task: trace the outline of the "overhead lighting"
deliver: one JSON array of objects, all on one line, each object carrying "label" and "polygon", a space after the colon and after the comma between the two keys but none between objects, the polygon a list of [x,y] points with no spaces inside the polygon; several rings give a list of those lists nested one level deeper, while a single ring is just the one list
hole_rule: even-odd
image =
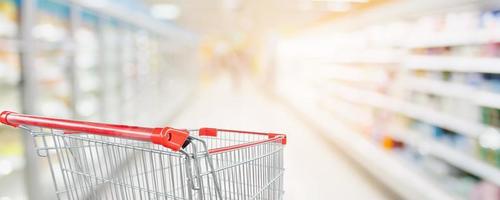
[{"label": "overhead lighting", "polygon": [[237,9],[241,7],[241,3],[243,3],[239,0],[224,0],[223,2],[222,0],[222,5],[225,10],[228,11],[234,11],[239,10]]},{"label": "overhead lighting", "polygon": [[180,13],[180,10],[178,6],[173,4],[156,4],[152,6],[150,10],[152,16],[159,19],[168,20],[173,20],[179,17]]},{"label": "overhead lighting", "polygon": [[329,11],[338,12],[345,12],[350,10],[351,8],[351,4],[347,2],[330,2],[327,4],[327,8]]},{"label": "overhead lighting", "polygon": [[368,0],[313,0],[311,1],[322,2],[338,2],[353,3],[366,3],[370,1]]}]

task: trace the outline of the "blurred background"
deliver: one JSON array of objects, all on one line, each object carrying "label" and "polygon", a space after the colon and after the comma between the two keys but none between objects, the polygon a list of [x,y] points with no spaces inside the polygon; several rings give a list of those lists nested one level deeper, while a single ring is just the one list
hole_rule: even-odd
[{"label": "blurred background", "polygon": [[[500,43],[500,1],[490,0],[213,0],[206,1],[186,0],[0,0],[0,109],[47,116],[135,125],[156,126],[170,125],[181,128],[213,127],[287,133],[289,142],[285,149],[285,199],[455,199],[500,200]],[[0,200],[29,199],[55,199],[48,163],[36,155],[32,137],[10,127],[0,126]]]}]

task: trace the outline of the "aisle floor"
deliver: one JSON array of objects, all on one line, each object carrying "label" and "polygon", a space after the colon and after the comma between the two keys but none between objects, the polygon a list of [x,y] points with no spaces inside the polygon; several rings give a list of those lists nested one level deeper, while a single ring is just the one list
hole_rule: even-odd
[{"label": "aisle floor", "polygon": [[282,132],[288,135],[288,143],[285,149],[285,199],[292,200],[312,199],[316,200],[325,199],[390,199],[391,197],[373,182],[368,180],[365,174],[360,172],[339,152],[330,146],[332,144],[321,140],[319,136],[289,112],[284,107],[253,89],[248,88],[236,90],[227,84],[221,83],[200,92],[180,116],[176,117],[171,124],[176,127],[196,128],[201,127],[213,127],[260,131]]}]

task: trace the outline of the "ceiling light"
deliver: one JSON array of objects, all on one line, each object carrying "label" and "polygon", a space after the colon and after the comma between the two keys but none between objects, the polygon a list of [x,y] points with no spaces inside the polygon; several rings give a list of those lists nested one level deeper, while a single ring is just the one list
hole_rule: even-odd
[{"label": "ceiling light", "polygon": [[228,11],[234,11],[238,10],[241,6],[241,1],[239,0],[224,0],[222,5],[225,10]]},{"label": "ceiling light", "polygon": [[355,3],[366,3],[370,1],[368,0],[313,0],[311,1],[322,2],[340,2]]},{"label": "ceiling light", "polygon": [[169,20],[173,20],[177,18],[180,14],[180,10],[178,6],[177,5],[169,4],[156,4],[152,6],[150,10],[152,16],[159,19]]},{"label": "ceiling light", "polygon": [[330,2],[327,4],[327,8],[329,11],[338,12],[345,12],[351,9],[351,4],[346,2]]}]

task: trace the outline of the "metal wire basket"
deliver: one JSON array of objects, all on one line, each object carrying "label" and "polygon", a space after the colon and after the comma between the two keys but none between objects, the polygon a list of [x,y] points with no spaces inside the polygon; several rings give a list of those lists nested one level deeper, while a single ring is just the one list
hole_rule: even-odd
[{"label": "metal wire basket", "polygon": [[162,128],[152,128],[77,121],[18,114],[11,112],[2,112],[0,116],[0,122],[15,127],[22,128],[33,136],[38,155],[47,158],[58,199],[283,199],[283,148],[286,143],[286,136],[282,134],[265,133],[208,128],[202,128],[198,130],[181,130],[168,127]]}]

